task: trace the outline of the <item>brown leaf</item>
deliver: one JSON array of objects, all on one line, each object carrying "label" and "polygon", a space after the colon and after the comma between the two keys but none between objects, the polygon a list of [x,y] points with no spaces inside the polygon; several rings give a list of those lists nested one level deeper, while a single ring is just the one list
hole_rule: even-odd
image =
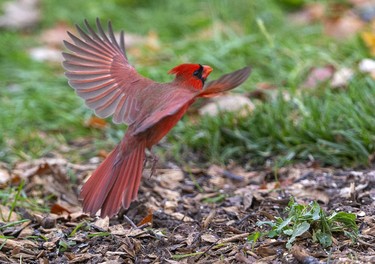
[{"label": "brown leaf", "polygon": [[216,210],[211,210],[208,216],[204,219],[203,224],[203,228],[207,228],[212,220],[213,220],[217,212]]},{"label": "brown leaf", "polygon": [[49,47],[59,48],[60,50],[63,45],[63,41],[67,39],[67,31],[72,32],[76,32],[75,28],[70,27],[67,23],[61,21],[61,22],[56,23],[52,28],[49,28],[45,30],[41,33],[40,40]]},{"label": "brown leaf", "polygon": [[283,252],[283,249],[282,242],[274,242],[274,240],[269,240],[272,241],[271,243],[267,243],[268,240],[267,240],[265,241],[264,241],[263,245],[259,246],[256,250],[257,255],[264,257],[272,256],[278,254],[278,252]]},{"label": "brown leaf", "polygon": [[40,62],[49,62],[59,64],[63,61],[63,57],[61,53],[61,49],[54,48],[46,46],[42,46],[40,47],[36,47],[29,50],[30,57],[34,60]]},{"label": "brown leaf", "polygon": [[342,15],[342,16],[337,18],[335,17],[331,19],[328,19],[324,21],[324,30],[326,34],[337,39],[342,40],[350,38],[356,35],[365,25],[365,23],[351,11],[347,11],[347,12]]},{"label": "brown leaf", "polygon": [[220,112],[238,112],[242,116],[246,116],[255,109],[255,105],[251,101],[250,99],[242,95],[223,95],[225,96],[216,97],[210,100],[210,103],[207,104],[200,109],[199,110],[199,114],[202,115],[216,116],[220,114]]},{"label": "brown leaf", "polygon": [[304,198],[308,198],[309,199],[323,202],[324,204],[328,204],[330,200],[330,197],[326,192],[318,190],[317,188],[307,188],[302,185],[298,183],[297,184],[291,185],[290,186],[290,193],[294,195],[295,197],[300,199]]},{"label": "brown leaf", "polygon": [[150,208],[148,211],[148,213],[137,225],[137,226],[141,226],[149,223],[152,224],[153,218],[153,212]]},{"label": "brown leaf", "polygon": [[60,215],[61,214],[66,213],[70,214],[70,211],[67,209],[60,205],[55,203],[51,206],[50,211],[51,213]]},{"label": "brown leaf", "polygon": [[107,122],[105,120],[95,116],[91,116],[85,123],[86,126],[89,127],[99,129],[103,129],[107,127]]},{"label": "brown leaf", "polygon": [[94,225],[99,228],[103,230],[104,231],[108,231],[109,229],[109,217],[104,217],[106,218],[99,218],[95,221]]},{"label": "brown leaf", "polygon": [[168,189],[163,188],[157,185],[157,186],[154,187],[154,191],[159,194],[162,198],[168,200],[177,201],[179,200],[181,196],[179,192],[170,190]]},{"label": "brown leaf", "polygon": [[7,28],[20,30],[24,29],[28,29],[34,26],[38,23],[40,19],[39,0],[16,0],[14,1],[8,1],[3,4],[3,14],[0,18],[0,27],[4,27]]},{"label": "brown leaf", "polygon": [[[367,59],[362,59],[359,63],[359,71],[363,73],[370,73],[373,78],[375,79],[375,60],[370,59],[366,58]],[[375,51],[375,45],[374,47],[374,53]]]},{"label": "brown leaf", "polygon": [[342,68],[338,70],[334,73],[334,74],[330,84],[332,88],[339,88],[346,87],[352,78],[354,74],[353,70],[349,68]]},{"label": "brown leaf", "polygon": [[201,235],[201,239],[205,242],[214,243],[218,242],[219,238],[218,240],[218,237],[212,234],[206,234],[208,233]]},{"label": "brown leaf", "polygon": [[6,183],[11,179],[9,171],[5,168],[2,168],[4,167],[0,165],[0,185],[2,185]]},{"label": "brown leaf", "polygon": [[101,257],[101,254],[95,254],[85,253],[83,254],[74,254],[73,259],[72,257],[69,261],[69,263],[85,263],[91,259],[96,256],[97,257]]},{"label": "brown leaf", "polygon": [[172,216],[178,220],[180,221],[187,222],[194,222],[194,220],[190,217],[181,213],[177,212],[175,212],[170,215]]},{"label": "brown leaf", "polygon": [[369,50],[371,55],[375,56],[375,34],[374,32],[366,31],[361,33],[361,37],[363,41]]},{"label": "brown leaf", "polygon": [[166,188],[172,190],[180,186],[184,178],[184,174],[182,170],[180,169],[159,169],[158,172],[157,179],[160,184],[161,187]]},{"label": "brown leaf", "polygon": [[326,65],[328,66],[320,67],[315,67],[311,68],[305,81],[302,87],[307,88],[314,88],[318,86],[320,84],[329,80],[333,77],[335,70],[334,66],[330,65]]},{"label": "brown leaf", "polygon": [[290,250],[293,256],[301,263],[319,263],[320,261],[309,254],[306,249],[302,248],[302,247],[297,245],[293,245],[293,246]]},{"label": "brown leaf", "polygon": [[302,25],[307,24],[318,21],[324,18],[325,12],[325,5],[322,3],[310,3],[312,4],[307,4],[301,9],[288,15],[288,18],[292,24],[298,24]]},{"label": "brown leaf", "polygon": [[6,206],[0,204],[0,219],[3,221],[7,221],[10,214],[11,214],[11,216],[9,220],[11,222],[19,220],[19,217],[17,213],[13,211],[12,214],[10,208]]}]

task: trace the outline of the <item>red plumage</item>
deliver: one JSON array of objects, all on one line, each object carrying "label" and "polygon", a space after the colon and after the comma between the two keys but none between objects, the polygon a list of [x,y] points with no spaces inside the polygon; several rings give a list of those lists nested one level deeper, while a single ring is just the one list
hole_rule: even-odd
[{"label": "red plumage", "polygon": [[124,43],[123,32],[121,32],[120,43],[116,41],[110,21],[108,25],[108,37],[105,33],[98,19],[96,20],[98,34],[94,31],[86,21],[87,34],[77,25],[81,39],[68,32],[74,44],[64,41],[65,45],[72,53],[63,53],[65,60],[63,64],[71,87],[75,89],[77,94],[84,99],[88,107],[94,110],[99,117],[105,118],[112,115],[114,123],[124,123],[129,126],[123,140],[108,156],[94,172],[82,188],[81,195],[83,199],[83,211],[94,214],[101,209],[101,217],[110,216],[117,214],[121,207],[128,208],[131,202],[136,199],[141,179],[146,148],[150,149],[164,137],[182,117],[190,105],[199,97],[211,97],[228,90],[235,88],[246,80],[251,72],[249,67],[224,75],[217,80],[204,84],[212,69],[208,66],[197,64],[181,64],[168,72],[175,75],[175,79],[169,83],[157,83],[138,74],[134,67],[129,64],[126,54]]}]

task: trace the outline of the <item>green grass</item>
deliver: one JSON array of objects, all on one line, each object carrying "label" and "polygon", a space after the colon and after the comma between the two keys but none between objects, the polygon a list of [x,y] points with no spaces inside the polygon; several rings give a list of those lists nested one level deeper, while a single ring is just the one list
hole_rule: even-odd
[{"label": "green grass", "polygon": [[32,197],[28,197],[24,189],[24,182],[22,181],[18,186],[12,187],[14,186],[9,186],[5,188],[0,191],[0,204],[4,206],[8,206],[10,211],[6,213],[0,212],[0,221],[8,222],[12,219],[12,215],[17,215],[16,211],[20,208],[43,213],[49,212],[49,205],[46,204],[53,198],[52,196],[44,197],[44,201],[41,201]]},{"label": "green grass", "polygon": [[257,232],[249,236],[248,240],[251,243],[256,243],[260,236],[264,236],[265,235],[271,238],[282,237],[288,237],[286,248],[290,249],[294,241],[303,234],[308,235],[307,231],[311,231],[312,240],[318,243],[325,248],[332,246],[332,238],[334,234],[342,233],[354,242],[358,235],[358,227],[356,223],[356,215],[352,213],[340,212],[335,212],[328,215],[319,205],[316,201],[306,205],[298,204],[292,197],[285,211],[289,213],[286,218],[278,217],[271,221],[261,221],[256,224],[260,226],[266,225],[271,227],[271,230],[267,232]]},{"label": "green grass", "polygon": [[[204,63],[214,67],[213,78],[246,65],[253,66],[253,72],[249,80],[235,91],[240,93],[252,91],[258,82],[268,82],[278,87],[278,91],[291,93],[292,100],[287,101],[280,96],[266,103],[256,102],[256,111],[241,119],[234,114],[223,114],[215,118],[203,117],[198,124],[192,124],[187,116],[168,136],[170,148],[161,150],[168,158],[173,158],[182,162],[194,153],[198,162],[207,161],[224,163],[232,159],[240,163],[261,164],[271,159],[277,164],[299,160],[313,159],[327,165],[344,166],[367,165],[369,156],[375,152],[375,126],[373,108],[375,95],[374,82],[371,78],[357,74],[346,90],[335,91],[323,86],[316,90],[299,92],[300,86],[311,67],[331,64],[338,68],[345,66],[355,68],[358,61],[368,55],[360,40],[356,38],[343,42],[337,42],[323,35],[321,25],[315,24],[301,27],[291,24],[286,18],[285,5],[279,5],[277,0],[255,1],[240,0],[175,1],[170,0],[148,1],[121,0],[99,1],[45,1],[41,2],[42,14],[40,25],[28,32],[1,31],[0,44],[0,160],[11,162],[21,159],[38,158],[52,151],[58,151],[59,147],[83,138],[95,138],[96,147],[110,149],[123,134],[124,126],[111,126],[104,131],[83,126],[91,113],[68,86],[60,65],[32,61],[28,54],[28,49],[39,45],[39,34],[61,21],[71,24],[82,24],[84,17],[93,22],[97,16],[104,20],[111,19],[116,30],[124,29],[129,32],[145,35],[151,31],[157,32],[161,49],[155,52],[144,46],[138,47],[142,55],[134,57],[130,52],[130,59],[141,73],[158,81],[171,80],[166,72],[174,66],[185,61]],[[206,36],[201,32],[209,32]]]},{"label": "green grass", "polygon": [[[375,151],[375,117],[373,113],[373,107],[375,103],[375,92],[372,79],[363,76],[353,81],[346,92],[334,92],[327,89],[322,96],[316,96],[309,94],[295,95],[292,100],[285,100],[282,95],[268,104],[259,104],[254,112],[245,117],[238,117],[234,114],[222,114],[216,118],[205,117],[199,124],[189,125],[185,123],[179,124],[171,138],[176,141],[189,142],[189,147],[202,153],[202,156],[221,162],[231,159],[258,164],[270,159],[274,159],[282,163],[298,160],[304,160],[313,159],[325,165],[347,166],[358,164],[368,164],[370,155]],[[173,144],[177,153],[184,152],[179,145]]]}]

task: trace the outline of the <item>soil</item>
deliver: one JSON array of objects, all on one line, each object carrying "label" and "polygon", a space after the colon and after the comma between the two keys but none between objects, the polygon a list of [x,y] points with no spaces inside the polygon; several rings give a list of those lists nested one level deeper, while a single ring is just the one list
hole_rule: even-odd
[{"label": "soil", "polygon": [[[112,219],[92,217],[82,212],[78,198],[79,188],[95,167],[96,163],[84,165],[72,164],[65,159],[48,158],[18,164],[9,172],[7,184],[1,184],[4,190],[11,184],[16,185],[25,180],[22,195],[49,209],[52,213],[41,213],[40,209],[16,203],[10,222],[20,221],[6,227],[7,221],[1,221],[0,263],[276,263],[375,263],[375,169],[351,170],[318,167],[313,164],[300,164],[278,169],[277,174],[271,169],[247,171],[235,165],[224,168],[214,165],[207,168],[180,168],[174,165],[167,169],[160,169],[150,178],[150,170],[145,170],[137,201],[133,202],[130,208]],[[285,209],[292,195],[301,205],[317,200],[326,212],[339,211],[355,213],[359,230],[358,238],[354,241],[341,233],[334,234],[332,247],[324,248],[314,240],[309,232],[297,238],[290,250],[286,248],[287,237],[270,238],[264,235],[253,244],[248,237],[258,231],[265,232],[267,228],[258,226],[257,221],[273,221],[277,215],[285,218]],[[3,218],[12,211],[11,206],[1,205]],[[133,229],[123,216],[124,214],[139,226]],[[1,172],[6,173],[3,165]]]}]

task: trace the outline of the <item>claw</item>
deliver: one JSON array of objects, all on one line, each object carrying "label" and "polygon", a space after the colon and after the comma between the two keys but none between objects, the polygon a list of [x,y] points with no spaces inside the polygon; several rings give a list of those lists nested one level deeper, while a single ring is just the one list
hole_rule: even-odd
[{"label": "claw", "polygon": [[157,156],[150,150],[152,149],[149,149],[149,150],[151,157],[146,157],[146,159],[144,161],[144,167],[145,167],[148,161],[152,162],[151,168],[151,172],[149,177],[151,178],[156,172],[156,164],[157,164],[159,160]]}]

